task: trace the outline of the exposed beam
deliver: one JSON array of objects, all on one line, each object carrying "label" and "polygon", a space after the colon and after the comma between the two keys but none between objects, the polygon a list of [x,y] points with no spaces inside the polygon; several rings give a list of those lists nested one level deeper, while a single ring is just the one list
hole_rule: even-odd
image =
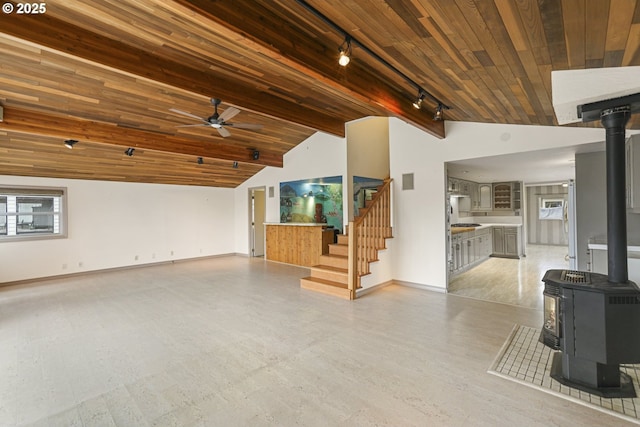
[{"label": "exposed beam", "polygon": [[[289,25],[280,17],[251,0],[247,0],[247,6],[243,0],[231,2],[212,2],[208,0],[173,0],[218,24],[216,30],[246,46],[251,46],[266,56],[275,59],[300,72],[332,88],[348,94],[358,102],[391,114],[439,138],[445,138],[444,122],[432,120],[433,114],[413,108],[413,87],[402,93],[383,80],[364,64],[353,61],[342,74],[336,71],[337,51],[338,46],[327,46],[318,37],[310,38],[291,30]],[[273,25],[268,29],[264,23],[282,22],[279,26]],[[305,10],[301,10],[300,14],[310,14]]]},{"label": "exposed beam", "polygon": [[232,144],[197,140],[127,128],[105,123],[51,115],[44,113],[20,109],[4,107],[4,119],[0,124],[0,130],[57,137],[64,139],[74,139],[108,144],[124,147],[130,147],[169,153],[198,156],[215,159],[235,161],[267,166],[282,167],[284,162],[281,154],[260,150],[259,160],[254,160],[252,156],[252,150]]},{"label": "exposed beam", "polygon": [[113,68],[141,77],[209,97],[213,96],[224,99],[226,103],[234,104],[246,109],[285,121],[343,137],[345,136],[344,121],[332,115],[298,104],[293,103],[221,75],[217,75],[211,70],[201,71],[161,57],[112,39],[96,34],[67,22],[48,15],[38,15],[37,20],[30,16],[11,14],[0,14],[0,32],[35,44],[56,51]]}]

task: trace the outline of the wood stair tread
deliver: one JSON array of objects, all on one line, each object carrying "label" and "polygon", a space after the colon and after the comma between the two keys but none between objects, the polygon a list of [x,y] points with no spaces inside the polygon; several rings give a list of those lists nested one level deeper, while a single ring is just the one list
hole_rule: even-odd
[{"label": "wood stair tread", "polygon": [[321,257],[326,257],[340,259],[348,259],[348,256],[336,254],[322,254]]},{"label": "wood stair tread", "polygon": [[347,284],[336,282],[329,280],[313,277],[305,277],[300,280],[301,288],[339,297],[350,300],[354,297],[349,289]]},{"label": "wood stair tread", "polygon": [[302,279],[305,280],[325,285],[343,289],[348,289],[348,285],[341,283],[324,279],[315,277],[306,277]]},{"label": "wood stair tread", "polygon": [[311,269],[322,270],[327,270],[336,273],[342,273],[346,274],[348,273],[348,269],[344,268],[327,265],[326,265],[321,264],[310,267]]}]

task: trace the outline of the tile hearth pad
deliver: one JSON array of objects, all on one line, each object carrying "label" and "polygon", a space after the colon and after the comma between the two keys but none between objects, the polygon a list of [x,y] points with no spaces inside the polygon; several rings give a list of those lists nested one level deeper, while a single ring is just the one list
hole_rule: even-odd
[{"label": "tile hearth pad", "polygon": [[[610,414],[640,425],[640,397],[632,398],[604,398],[570,387],[561,384],[550,377],[550,373],[553,351],[539,342],[540,329],[532,328],[520,325],[516,325],[494,361],[488,372],[506,379],[511,380],[572,401]],[[621,365],[621,370],[631,376],[635,385],[637,393],[640,394],[640,365]]]}]

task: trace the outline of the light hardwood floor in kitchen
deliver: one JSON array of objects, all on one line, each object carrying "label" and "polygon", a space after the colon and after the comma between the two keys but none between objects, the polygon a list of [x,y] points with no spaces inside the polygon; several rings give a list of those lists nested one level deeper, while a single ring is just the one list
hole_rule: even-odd
[{"label": "light hardwood floor in kitchen", "polygon": [[30,284],[0,288],[0,426],[364,426],[601,426],[624,425],[617,418],[486,373],[515,324],[538,327],[543,319],[538,310],[391,285],[351,302],[301,289],[298,280],[309,273],[307,269],[260,260],[232,256],[41,281]]},{"label": "light hardwood floor in kitchen", "polygon": [[456,295],[509,304],[517,305],[542,310],[543,306],[543,293],[544,286],[542,278],[548,269],[567,269],[569,264],[565,258],[568,254],[567,246],[527,245],[527,256],[519,259],[495,258],[490,258],[477,266],[452,278],[449,283],[448,292]]}]

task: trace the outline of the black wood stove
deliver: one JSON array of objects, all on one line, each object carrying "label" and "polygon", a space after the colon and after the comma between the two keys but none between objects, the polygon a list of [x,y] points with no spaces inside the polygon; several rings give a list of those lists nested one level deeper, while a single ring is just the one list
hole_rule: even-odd
[{"label": "black wood stove", "polygon": [[631,114],[640,110],[640,94],[578,106],[578,112],[583,121],[591,121],[599,118],[606,130],[607,227],[608,275],[587,272],[564,270],[548,270],[544,277],[544,318],[540,341],[550,348],[559,351],[554,354],[550,376],[563,384],[604,397],[636,397],[632,379],[620,370],[620,364],[640,363],[640,290],[636,284],[628,280],[627,253],[625,183],[625,127]]},{"label": "black wood stove", "polygon": [[548,270],[543,279],[545,284],[544,299],[544,323],[540,339],[545,345],[560,351],[554,354],[551,372],[551,377],[563,384],[605,397],[635,397],[634,386],[629,376],[620,371],[620,363],[640,363],[640,293],[634,282],[611,283],[606,275],[594,273],[563,270]]}]

